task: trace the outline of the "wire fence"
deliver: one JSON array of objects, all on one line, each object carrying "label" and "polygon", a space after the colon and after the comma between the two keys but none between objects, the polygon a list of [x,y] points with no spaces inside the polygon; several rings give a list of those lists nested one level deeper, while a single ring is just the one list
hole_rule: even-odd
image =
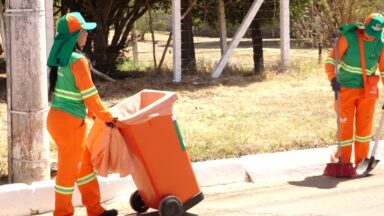
[{"label": "wire fence", "polygon": [[[264,66],[279,65],[281,55],[280,48],[280,10],[278,6],[279,0],[265,0],[256,17],[254,18],[253,23],[257,22],[257,25],[251,24],[233,55],[229,60],[228,66],[250,70],[254,69],[254,50],[262,50],[261,54]],[[190,53],[194,53],[198,69],[207,72],[213,72],[213,70],[221,58],[220,33],[219,25],[213,26],[203,21],[203,23],[192,28],[193,36],[193,45],[190,49],[194,50],[181,50]],[[316,44],[310,41],[303,40],[296,38],[291,33],[290,47],[290,56],[293,61],[304,58],[308,59],[321,60],[323,51],[321,44]],[[154,18],[155,22],[153,24],[156,30],[155,39],[155,46],[157,62],[159,62],[167,45],[168,38],[171,31],[171,14],[164,14],[156,15],[155,13]],[[145,65],[150,67],[154,66],[153,54],[151,37],[150,33],[146,33],[138,43],[139,64]],[[226,25],[227,31],[227,43],[230,43],[234,34],[239,27],[239,24],[233,24],[227,21]],[[164,64],[164,68],[172,68],[172,46],[170,46],[165,53]],[[126,54],[129,59],[133,59],[133,53],[131,47]],[[139,22],[149,22],[145,15]],[[273,7],[262,7],[268,5],[276,5]],[[247,11],[244,11],[242,19],[245,17]],[[255,37],[255,33],[260,34]]]}]

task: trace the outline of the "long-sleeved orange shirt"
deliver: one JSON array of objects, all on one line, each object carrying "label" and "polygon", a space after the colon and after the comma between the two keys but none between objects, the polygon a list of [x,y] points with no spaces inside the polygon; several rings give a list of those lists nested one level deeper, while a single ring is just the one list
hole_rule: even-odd
[{"label": "long-sleeved orange shirt", "polygon": [[[74,75],[77,88],[82,91],[95,87],[91,77],[91,74],[87,59],[83,57],[74,62],[71,66],[71,70]],[[84,99],[84,103],[88,108],[88,112],[92,113],[98,118],[105,122],[113,122],[113,116],[108,110],[103,103],[98,93]]]}]

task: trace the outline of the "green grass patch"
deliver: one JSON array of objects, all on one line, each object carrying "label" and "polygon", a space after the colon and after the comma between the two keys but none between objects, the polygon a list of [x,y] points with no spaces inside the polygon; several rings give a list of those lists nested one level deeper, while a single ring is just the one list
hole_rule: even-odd
[{"label": "green grass patch", "polygon": [[118,70],[121,71],[143,71],[143,72],[148,70],[150,66],[143,63],[141,63],[135,64],[132,60],[128,59],[120,63],[117,67]]}]

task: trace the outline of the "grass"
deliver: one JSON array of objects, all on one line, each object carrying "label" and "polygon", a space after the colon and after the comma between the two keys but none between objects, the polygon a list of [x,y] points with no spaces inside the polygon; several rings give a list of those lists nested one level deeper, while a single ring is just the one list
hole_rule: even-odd
[{"label": "grass", "polygon": [[[177,91],[179,99],[174,108],[189,153],[193,161],[234,157],[243,155],[326,146],[334,142],[333,137],[334,127],[334,114],[332,108],[332,94],[322,69],[314,60],[294,64],[288,73],[280,73],[271,66],[263,76],[240,75],[235,66],[218,80],[212,80],[203,75],[183,77],[184,83],[177,85],[172,83],[169,77],[150,76],[145,78],[120,80],[113,88],[107,83],[99,83],[98,87],[103,99],[111,105],[144,88],[151,88]],[[199,65],[200,71],[209,70],[210,65]]]},{"label": "grass", "polygon": [[[97,81],[96,85],[106,106],[111,106],[145,88],[149,89],[168,90],[177,92],[179,99],[174,106],[174,110],[191,159],[195,161],[236,157],[243,155],[319,147],[324,147],[335,143],[334,136],[336,128],[335,115],[333,109],[333,95],[325,75],[322,63],[318,64],[316,51],[295,49],[291,49],[291,66],[289,71],[283,73],[278,70],[279,49],[273,48],[264,48],[266,70],[262,75],[256,76],[251,74],[252,60],[252,47],[240,47],[232,58],[228,68],[219,79],[211,79],[209,74],[213,71],[221,51],[211,43],[218,43],[218,39],[206,39],[210,44],[203,46],[204,38],[197,38],[198,75],[192,76],[183,76],[182,83],[176,84],[172,82],[172,75],[169,70],[160,74],[151,73],[137,69],[144,75],[121,79],[114,83]],[[6,175],[7,140],[6,106],[4,97],[0,102],[0,176]],[[138,68],[151,66],[152,53],[143,51],[140,55],[143,64]],[[152,48],[150,42],[145,41],[138,45],[141,49]],[[172,57],[169,52],[165,61],[165,68],[169,67]],[[164,45],[166,38],[166,34],[160,35],[158,45]],[[126,69],[132,67],[132,63],[125,63],[119,67]],[[51,151],[54,158],[56,150],[52,142]],[[158,56],[161,56],[161,49],[158,49]],[[379,111],[380,101],[376,110]],[[376,118],[375,127],[378,122]]]}]

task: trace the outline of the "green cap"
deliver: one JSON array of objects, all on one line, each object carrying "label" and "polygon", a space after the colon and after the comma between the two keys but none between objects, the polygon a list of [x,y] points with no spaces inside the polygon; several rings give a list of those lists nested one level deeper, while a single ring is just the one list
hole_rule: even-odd
[{"label": "green cap", "polygon": [[366,33],[371,36],[373,36],[379,39],[383,39],[383,33],[382,35],[384,24],[384,17],[379,13],[372,13],[366,18],[365,23],[365,25]]},{"label": "green cap", "polygon": [[91,30],[96,27],[96,23],[93,22],[87,23],[81,15],[80,13],[76,12],[71,12],[61,17],[58,22],[57,29],[57,34],[55,35],[54,42],[53,46],[52,46],[48,60],[48,66],[59,66],[61,67],[67,65],[76,43],[81,31],[79,30]]}]

